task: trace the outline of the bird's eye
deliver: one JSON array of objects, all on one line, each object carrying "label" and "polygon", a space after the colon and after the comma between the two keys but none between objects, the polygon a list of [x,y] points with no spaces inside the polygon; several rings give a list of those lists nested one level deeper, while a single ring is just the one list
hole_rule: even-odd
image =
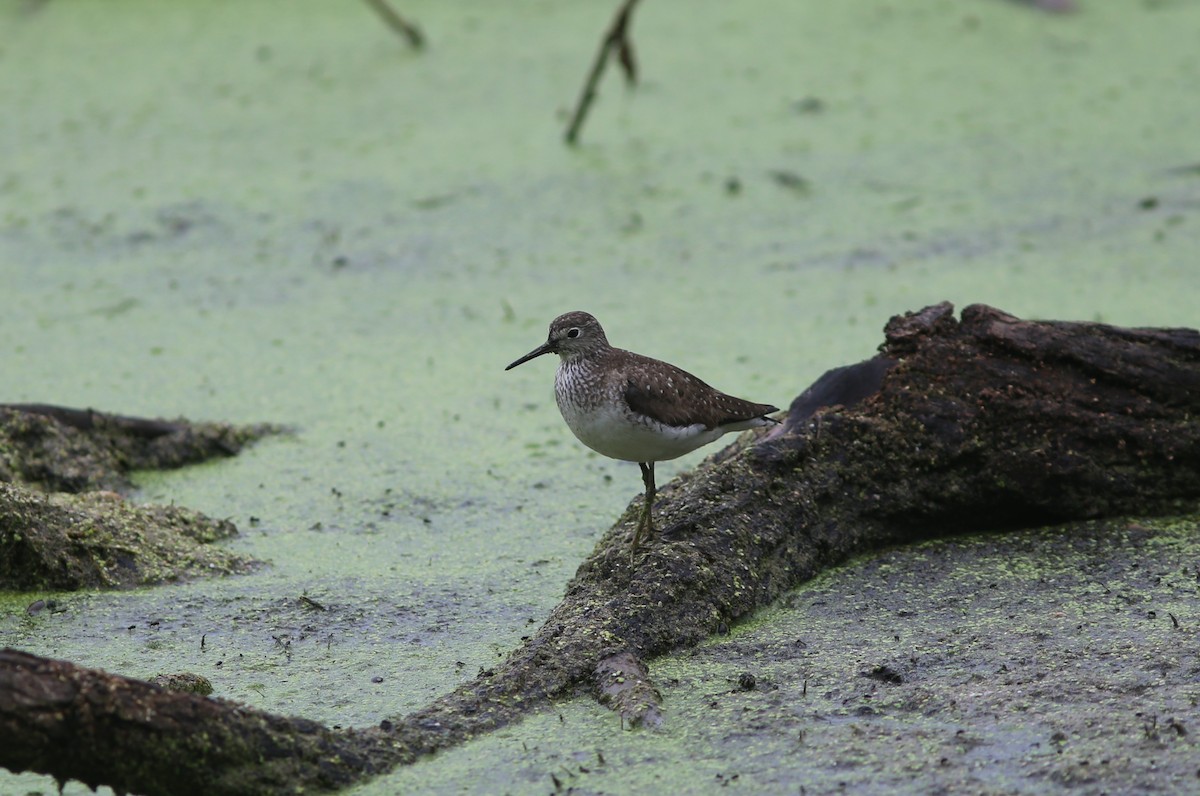
[{"label": "bird's eye", "polygon": [[574,339],[579,337],[581,332],[579,328],[575,327],[568,330],[566,337]]}]

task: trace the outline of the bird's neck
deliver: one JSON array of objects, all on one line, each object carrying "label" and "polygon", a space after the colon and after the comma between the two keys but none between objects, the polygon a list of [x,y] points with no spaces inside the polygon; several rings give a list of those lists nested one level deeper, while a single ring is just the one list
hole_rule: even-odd
[{"label": "bird's neck", "polygon": [[560,367],[566,367],[590,369],[598,366],[608,352],[612,351],[611,347],[606,346],[598,347],[585,350],[560,353]]},{"label": "bird's neck", "polygon": [[593,353],[577,352],[572,356],[562,356],[556,375],[555,388],[561,406],[564,401],[571,404],[585,404],[593,402],[599,394],[597,387],[603,381],[604,369],[600,356]]}]

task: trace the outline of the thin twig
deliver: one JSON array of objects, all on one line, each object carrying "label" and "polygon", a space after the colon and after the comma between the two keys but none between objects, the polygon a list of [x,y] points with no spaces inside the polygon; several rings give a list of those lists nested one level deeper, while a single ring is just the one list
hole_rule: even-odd
[{"label": "thin twig", "polygon": [[596,88],[605,68],[610,53],[614,47],[618,49],[618,60],[624,71],[627,82],[632,85],[637,81],[636,66],[632,45],[628,37],[628,30],[633,10],[639,0],[624,0],[611,27],[605,36],[584,86],[582,93],[565,136],[566,143],[571,146],[577,143],[579,131],[596,95]]},{"label": "thin twig", "polygon": [[384,0],[366,0],[367,4],[373,8],[389,27],[406,38],[413,49],[419,50],[423,48],[425,43],[424,36],[418,28],[405,20]]}]

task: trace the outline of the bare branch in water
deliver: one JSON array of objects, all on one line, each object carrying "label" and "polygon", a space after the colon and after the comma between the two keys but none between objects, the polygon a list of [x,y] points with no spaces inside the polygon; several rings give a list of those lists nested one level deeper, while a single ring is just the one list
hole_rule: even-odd
[{"label": "bare branch in water", "polygon": [[396,32],[406,38],[412,48],[418,50],[423,49],[425,42],[424,36],[418,28],[404,19],[384,0],[366,0],[367,4],[383,19],[386,24]]},{"label": "bare branch in water", "polygon": [[624,0],[609,30],[603,40],[586,82],[565,136],[566,144],[573,145],[577,143],[579,132],[590,108],[595,99],[597,87],[611,52],[616,49],[618,62],[621,66],[628,84],[633,85],[637,80],[636,61],[632,43],[629,37],[629,30],[631,17],[638,0]]}]

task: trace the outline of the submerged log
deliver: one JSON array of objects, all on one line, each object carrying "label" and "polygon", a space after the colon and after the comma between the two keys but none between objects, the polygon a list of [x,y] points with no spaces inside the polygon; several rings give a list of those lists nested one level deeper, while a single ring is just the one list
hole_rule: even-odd
[{"label": "submerged log", "polygon": [[[795,400],[784,423],[764,436],[747,436],[662,490],[656,510],[659,533],[631,564],[627,546],[638,516],[636,501],[584,562],[543,627],[500,665],[401,721],[383,723],[381,733],[341,733],[348,750],[309,769],[299,765],[275,786],[255,779],[255,792],[280,793],[339,785],[517,720],[528,711],[600,678],[595,690],[611,694],[612,661],[637,674],[642,703],[654,714],[653,684],[641,676],[638,661],[703,640],[831,565],[870,548],[947,533],[1032,526],[1068,519],[1193,510],[1200,497],[1200,332],[1187,329],[1125,329],[1095,323],[1028,322],[978,304],[965,309],[959,322],[946,303],[891,320],[881,355],[862,364],[832,372]],[[86,700],[87,683],[122,679],[18,653],[0,655],[0,765],[152,793],[192,793],[196,767],[206,762],[219,777],[206,780],[206,793],[245,793],[252,753],[232,758],[218,745],[199,746],[186,740],[246,708],[193,696],[139,691],[138,708],[114,723],[103,700]],[[160,699],[197,701],[195,719],[162,727],[153,745],[132,743],[151,724]],[[59,743],[56,755],[33,755],[22,737],[34,728]],[[280,731],[330,739],[330,731],[306,725]],[[280,738],[249,735],[262,740],[265,759],[273,760]],[[64,678],[81,685],[74,692],[55,688]],[[178,780],[169,777],[178,756]]]}]

